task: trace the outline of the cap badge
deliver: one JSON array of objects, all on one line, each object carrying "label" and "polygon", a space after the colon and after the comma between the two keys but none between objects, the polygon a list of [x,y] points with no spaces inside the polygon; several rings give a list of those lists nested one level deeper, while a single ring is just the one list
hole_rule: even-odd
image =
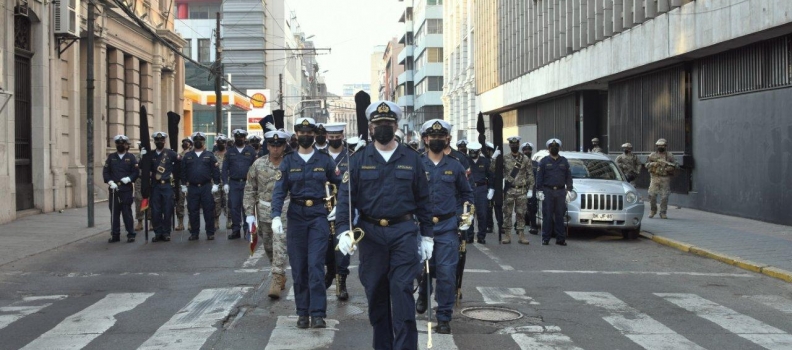
[{"label": "cap badge", "polygon": [[377,108],[377,112],[382,114],[391,112],[391,110],[387,103],[383,102]]},{"label": "cap badge", "polygon": [[437,130],[438,130],[442,129],[442,125],[438,122],[436,122],[432,125],[432,129]]},{"label": "cap badge", "polygon": [[310,124],[310,122],[306,119],[304,119],[301,124],[303,126],[309,126]]}]

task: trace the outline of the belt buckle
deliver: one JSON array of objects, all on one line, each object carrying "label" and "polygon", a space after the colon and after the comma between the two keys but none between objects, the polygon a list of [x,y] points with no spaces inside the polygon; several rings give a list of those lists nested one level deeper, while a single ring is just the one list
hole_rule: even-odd
[{"label": "belt buckle", "polygon": [[200,184],[196,184],[197,187],[201,187],[203,185],[199,183]]},{"label": "belt buckle", "polygon": [[379,221],[379,225],[383,227],[385,227],[389,226],[389,223],[387,219],[380,219]]},{"label": "belt buckle", "polygon": [[435,216],[435,217],[432,218],[432,222],[435,224],[437,224],[439,222],[439,218]]},{"label": "belt buckle", "polygon": [[305,201],[305,206],[307,207],[311,207],[315,204],[314,203],[311,199]]}]

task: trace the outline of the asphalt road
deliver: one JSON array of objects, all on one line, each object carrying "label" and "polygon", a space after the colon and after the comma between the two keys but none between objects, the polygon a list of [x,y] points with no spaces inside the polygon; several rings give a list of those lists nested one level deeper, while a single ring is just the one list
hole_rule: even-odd
[{"label": "asphalt road", "polygon": [[[792,349],[792,284],[674,250],[643,239],[627,241],[605,232],[582,232],[570,237],[568,247],[539,245],[537,236],[531,236],[531,246],[493,244],[469,246],[462,301],[452,320],[453,336],[432,336],[435,349]],[[171,243],[106,244],[107,235],[100,235],[0,267],[0,349],[8,349],[346,349],[371,349],[371,330],[367,320],[367,304],[357,276],[356,257],[349,283],[351,300],[338,303],[331,288],[328,295],[328,330],[299,330],[294,327],[294,304],[289,296],[291,277],[280,301],[271,301],[266,295],[269,283],[267,258],[261,254],[248,258],[246,241],[227,241],[221,229],[217,240],[190,242],[176,232]],[[468,308],[494,306],[514,310],[523,315],[519,320],[495,323],[469,319],[458,312]],[[421,348],[426,347],[426,315],[418,315]]]}]

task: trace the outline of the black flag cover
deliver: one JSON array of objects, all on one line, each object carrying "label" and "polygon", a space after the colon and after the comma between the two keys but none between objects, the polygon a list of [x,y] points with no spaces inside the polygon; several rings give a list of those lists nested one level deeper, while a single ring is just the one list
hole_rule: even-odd
[{"label": "black flag cover", "polygon": [[365,112],[371,103],[371,99],[369,94],[361,90],[355,96],[357,128],[360,135],[362,135],[361,139],[368,142],[368,119]]},{"label": "black flag cover", "polygon": [[285,120],[284,118],[285,114],[284,110],[280,109],[276,109],[278,110],[273,110],[272,115],[273,115],[274,123],[276,129],[282,129],[286,130],[285,127]]},{"label": "black flag cover", "polygon": [[[150,196],[151,185],[150,172],[153,154],[151,147],[150,134],[148,122],[148,116],[146,107],[141,104],[140,111],[140,145],[141,149],[145,149],[147,153],[141,157],[138,163],[139,164],[141,184],[141,192],[142,198],[148,202],[147,200]],[[145,209],[141,203],[141,210]]]},{"label": "black flag cover", "polygon": [[171,111],[167,112],[168,120],[168,132],[170,148],[176,152],[178,152],[180,139],[179,134],[179,124],[181,119],[180,115],[174,112]]},{"label": "black flag cover", "polygon": [[[495,192],[493,200],[496,205],[502,205],[504,196],[502,184],[503,182],[503,157],[501,154],[496,161],[496,168],[494,176]],[[493,143],[495,147],[501,150],[501,153],[505,152],[503,149],[503,120],[501,114],[491,115],[491,128],[493,132]]]},{"label": "black flag cover", "polygon": [[484,148],[486,144],[486,139],[485,132],[486,130],[483,113],[479,112],[477,122],[477,127],[476,127],[479,134],[478,138],[478,142],[482,145],[482,148]]}]

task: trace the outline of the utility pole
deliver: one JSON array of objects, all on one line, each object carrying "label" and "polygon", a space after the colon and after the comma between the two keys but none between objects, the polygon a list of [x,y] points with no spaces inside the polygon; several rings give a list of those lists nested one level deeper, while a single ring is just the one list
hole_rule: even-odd
[{"label": "utility pole", "polygon": [[222,53],[220,33],[221,29],[221,13],[217,11],[216,16],[215,48],[216,49],[215,72],[215,90],[216,100],[215,113],[216,111],[215,119],[216,133],[219,134],[222,132],[222,95],[221,86],[223,76],[222,61]]},{"label": "utility pole", "polygon": [[279,74],[279,95],[278,93],[279,107],[281,109],[283,109],[283,74]]},{"label": "utility pole", "polygon": [[94,34],[95,12],[93,0],[89,0],[87,7],[88,12],[87,17],[87,42],[86,55],[87,53],[86,68],[87,72],[86,76],[87,94],[86,99],[87,109],[86,113],[87,139],[87,160],[86,164],[87,182],[87,208],[88,228],[94,227],[94,143],[94,96],[95,92],[94,79]]}]

